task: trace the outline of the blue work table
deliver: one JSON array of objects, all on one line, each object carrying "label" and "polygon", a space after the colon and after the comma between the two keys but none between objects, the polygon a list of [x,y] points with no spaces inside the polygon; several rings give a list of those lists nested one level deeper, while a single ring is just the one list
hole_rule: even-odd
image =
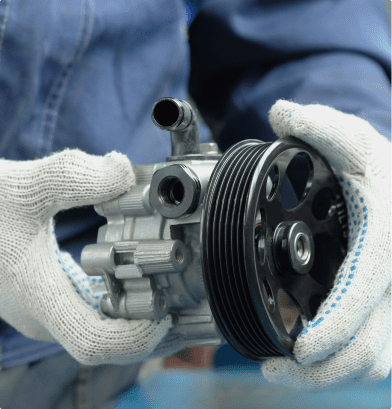
[{"label": "blue work table", "polygon": [[117,409],[135,408],[184,409],[196,408],[227,409],[264,409],[268,408],[311,409],[317,408],[324,409],[340,408],[349,409],[391,409],[391,374],[387,379],[372,386],[364,386],[349,388],[335,392],[328,392],[312,393],[294,390],[268,383],[260,371],[252,370],[247,371],[227,368],[223,371],[209,370],[171,371],[162,371],[152,374],[142,382],[120,396]]}]

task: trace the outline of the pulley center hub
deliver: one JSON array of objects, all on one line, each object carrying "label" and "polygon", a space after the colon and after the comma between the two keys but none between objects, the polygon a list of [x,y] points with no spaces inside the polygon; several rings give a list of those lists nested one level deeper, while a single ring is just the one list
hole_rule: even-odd
[{"label": "pulley center hub", "polygon": [[312,269],[314,258],[314,245],[312,233],[306,223],[299,221],[292,222],[283,222],[278,225],[275,231],[274,238],[274,251],[277,265],[282,273],[289,273],[306,274]]}]

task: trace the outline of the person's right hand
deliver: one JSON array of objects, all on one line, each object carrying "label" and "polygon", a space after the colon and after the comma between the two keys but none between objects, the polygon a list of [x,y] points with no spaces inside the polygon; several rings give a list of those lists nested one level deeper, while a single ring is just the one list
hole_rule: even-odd
[{"label": "person's right hand", "polygon": [[94,365],[111,363],[124,364],[143,360],[150,356],[169,354],[181,348],[181,340],[166,336],[172,324],[170,315],[161,321],[112,319],[101,319],[99,301],[105,291],[97,279],[87,276],[68,254],[59,250],[53,231],[53,217],[58,211],[78,206],[93,205],[113,199],[128,190],[136,181],[130,162],[125,155],[113,152],[105,157],[89,155],[78,150],[66,150],[43,159],[23,162],[0,160],[0,317],[26,336],[37,340],[58,342],[78,361],[87,365]]},{"label": "person's right hand", "polygon": [[340,182],[347,205],[349,228],[348,254],[336,274],[334,285],[327,299],[323,302],[314,318],[301,333],[294,346],[294,358],[270,358],[263,363],[262,370],[265,377],[272,382],[301,389],[318,390],[374,381],[386,378],[391,368],[391,170],[391,147],[389,141],[381,135],[366,121],[353,115],[343,113],[329,107],[320,105],[301,105],[292,102],[280,100],[271,109],[269,117],[273,129],[279,137],[294,136],[309,144],[325,156],[333,168]]}]

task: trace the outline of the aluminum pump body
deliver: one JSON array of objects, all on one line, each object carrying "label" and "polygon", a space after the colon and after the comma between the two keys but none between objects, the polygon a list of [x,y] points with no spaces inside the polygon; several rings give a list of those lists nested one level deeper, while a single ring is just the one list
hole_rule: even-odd
[{"label": "aluminum pump body", "polygon": [[133,166],[137,183],[127,192],[114,200],[95,206],[96,212],[107,219],[107,223],[99,228],[97,243],[84,247],[81,258],[82,269],[89,275],[101,275],[109,292],[101,301],[101,311],[109,317],[131,319],[161,319],[170,313],[173,317],[174,327],[171,332],[183,334],[187,340],[187,346],[219,345],[223,339],[216,325],[208,303],[202,275],[200,256],[200,224],[203,207],[203,200],[210,176],[220,156],[216,143],[200,144],[195,114],[187,102],[165,97],[155,104],[152,113],[153,122],[162,129],[171,130],[172,155],[163,163]]}]

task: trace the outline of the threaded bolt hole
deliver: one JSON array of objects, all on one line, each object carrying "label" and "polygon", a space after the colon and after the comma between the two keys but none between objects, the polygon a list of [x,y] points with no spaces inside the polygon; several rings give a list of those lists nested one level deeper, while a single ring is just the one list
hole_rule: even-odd
[{"label": "threaded bolt hole", "polygon": [[184,259],[184,255],[181,249],[179,248],[177,248],[175,252],[175,258],[180,264],[183,263]]},{"label": "threaded bolt hole", "polygon": [[160,296],[158,302],[158,307],[160,310],[164,310],[166,307],[166,302],[164,297],[162,296]]},{"label": "threaded bolt hole", "polygon": [[308,237],[302,233],[299,233],[295,239],[295,250],[297,258],[301,263],[306,263],[310,257],[310,242]]},{"label": "threaded bolt hole", "polygon": [[184,187],[182,183],[179,178],[173,176],[171,177],[167,177],[163,179],[160,183],[158,187],[158,195],[159,199],[163,205],[170,207],[176,206],[180,205],[184,198],[185,192]]}]

